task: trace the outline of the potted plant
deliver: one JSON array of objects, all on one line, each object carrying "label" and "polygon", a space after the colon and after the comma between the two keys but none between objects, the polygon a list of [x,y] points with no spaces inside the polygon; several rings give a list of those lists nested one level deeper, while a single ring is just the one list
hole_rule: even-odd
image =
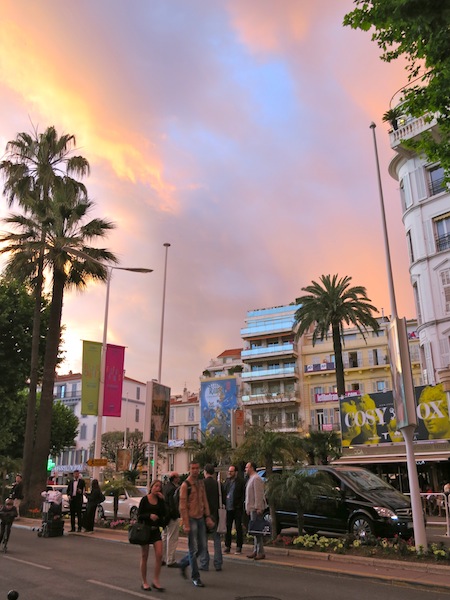
[{"label": "potted plant", "polygon": [[398,120],[402,113],[403,112],[401,106],[397,106],[395,107],[390,109],[384,113],[382,118],[383,122],[389,122],[394,130],[398,130]]}]

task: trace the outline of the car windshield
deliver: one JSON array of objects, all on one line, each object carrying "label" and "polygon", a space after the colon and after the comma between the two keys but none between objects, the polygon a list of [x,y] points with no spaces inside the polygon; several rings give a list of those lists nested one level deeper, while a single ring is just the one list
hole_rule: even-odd
[{"label": "car windshield", "polygon": [[391,486],[372,473],[368,471],[363,470],[359,471],[353,471],[352,470],[341,472],[348,480],[360,489],[366,490],[385,489],[392,489]]},{"label": "car windshield", "polygon": [[147,493],[147,489],[144,487],[139,487],[134,490],[130,490],[129,492],[129,496],[132,497],[142,497],[146,495]]}]

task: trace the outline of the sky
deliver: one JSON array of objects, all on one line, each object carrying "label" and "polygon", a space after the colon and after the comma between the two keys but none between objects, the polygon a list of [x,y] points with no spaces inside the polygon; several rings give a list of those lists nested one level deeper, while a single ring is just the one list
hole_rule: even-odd
[{"label": "sky", "polygon": [[[243,347],[240,335],[248,310],[289,304],[302,294],[302,289],[324,274],[349,275],[353,285],[362,285],[381,314],[391,313],[371,124],[375,122],[398,312],[399,316],[415,317],[398,185],[388,174],[388,165],[394,156],[383,116],[396,92],[408,82],[404,64],[383,62],[370,34],[342,27],[343,16],[353,8],[352,0],[79,0],[75,3],[56,0],[3,0],[0,27],[0,154],[19,132],[55,126],[59,134],[75,134],[78,153],[88,159],[92,172],[85,182],[95,206],[91,216],[109,218],[117,225],[104,244],[119,257],[120,266],[154,269],[149,275],[114,270],[110,288],[108,342],[125,346],[125,375],[143,382],[157,378],[161,356],[161,381],[176,393],[199,390],[199,378],[211,360],[226,349]],[[63,311],[65,359],[58,372],[81,371],[82,340],[102,341],[106,291],[105,284],[92,283],[82,292],[66,293]],[[160,352],[166,248],[168,242],[162,356]],[[9,213],[4,199],[0,200],[0,218]]]}]

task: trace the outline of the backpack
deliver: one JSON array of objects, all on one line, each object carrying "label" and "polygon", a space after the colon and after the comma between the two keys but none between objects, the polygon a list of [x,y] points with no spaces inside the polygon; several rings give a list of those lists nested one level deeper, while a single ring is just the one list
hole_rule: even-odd
[{"label": "backpack", "polygon": [[189,481],[185,480],[182,484],[178,486],[174,493],[173,497],[175,506],[179,514],[180,493],[181,488],[184,483],[188,484],[187,485],[187,496],[188,502],[190,497],[191,489],[191,485]]}]

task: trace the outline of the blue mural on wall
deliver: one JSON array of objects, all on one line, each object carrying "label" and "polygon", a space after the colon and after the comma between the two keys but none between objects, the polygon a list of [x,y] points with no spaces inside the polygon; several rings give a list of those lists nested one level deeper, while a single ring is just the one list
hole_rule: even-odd
[{"label": "blue mural on wall", "polygon": [[200,407],[201,413],[200,428],[206,437],[217,435],[222,435],[230,440],[231,433],[231,411],[237,407],[237,385],[236,378],[221,378],[201,382],[200,397]]}]

